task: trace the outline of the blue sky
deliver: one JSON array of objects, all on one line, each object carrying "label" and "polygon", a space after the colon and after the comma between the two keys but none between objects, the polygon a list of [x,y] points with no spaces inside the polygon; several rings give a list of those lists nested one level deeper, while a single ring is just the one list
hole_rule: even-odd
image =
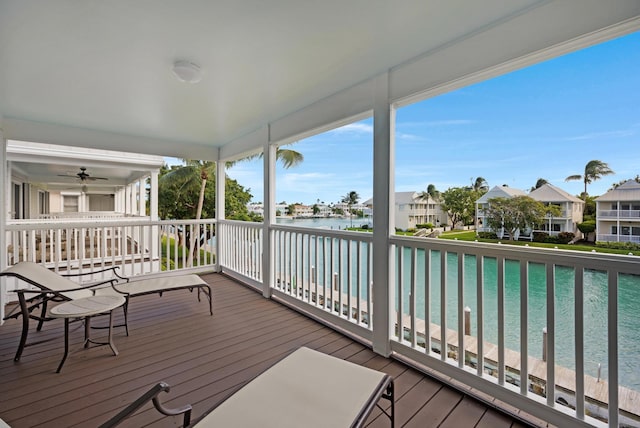
[{"label": "blue sky", "polygon": [[[640,175],[640,32],[411,105],[397,110],[395,191],[422,191],[432,182],[440,192],[452,187],[468,185],[473,177],[483,176],[491,187],[504,184],[526,190],[532,187],[538,178],[543,178],[572,194],[579,194],[583,189],[582,181],[564,182],[567,176],[582,173],[587,162],[595,158],[607,162],[616,173],[589,185],[589,195],[603,194],[613,183]],[[286,171],[279,167],[276,174],[276,201],[311,203],[318,201],[337,202],[351,190],[358,191],[362,201],[372,196],[372,119],[362,121],[309,138],[289,146],[305,155],[304,164]],[[262,201],[262,162],[239,162],[227,172],[251,191],[255,201]]]}]

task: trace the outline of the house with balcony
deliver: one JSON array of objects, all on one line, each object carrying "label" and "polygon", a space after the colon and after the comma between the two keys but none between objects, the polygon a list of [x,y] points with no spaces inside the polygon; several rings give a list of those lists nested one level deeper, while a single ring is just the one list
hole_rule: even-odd
[{"label": "house with balcony", "polygon": [[624,183],[600,196],[596,200],[596,241],[617,242],[625,242],[640,243],[640,184],[635,180],[629,180]]},{"label": "house with balcony", "polygon": [[519,189],[506,186],[495,186],[479,198],[476,202],[476,228],[477,232],[495,232],[501,239],[504,235],[504,230],[495,231],[490,227],[485,219],[485,210],[489,205],[489,200],[495,198],[511,198],[517,196],[526,196],[525,192]]},{"label": "house with balcony", "polygon": [[583,221],[584,207],[584,201],[551,184],[548,183],[529,193],[530,197],[547,205],[555,205],[560,208],[561,214],[557,217],[549,215],[546,219],[545,223],[538,225],[538,229],[551,235],[556,235],[561,232],[573,232],[575,236],[580,237],[581,233],[578,229],[577,225]]},{"label": "house with balcony", "polygon": [[[447,224],[447,213],[442,210],[440,202],[430,198],[428,201],[420,196],[418,192],[410,191],[408,192],[395,192],[394,197],[395,204],[394,209],[394,228],[402,230],[415,229],[417,225],[431,223],[436,227]],[[367,207],[371,210],[371,215],[374,215],[373,198],[362,203]]]},{"label": "house with balcony", "polygon": [[[0,415],[10,426],[96,426],[109,419],[156,382],[170,378],[172,404],[192,403],[198,417],[298,347],[305,346],[391,374],[397,382],[397,426],[637,426],[640,420],[637,395],[624,386],[627,368],[635,369],[637,356],[623,352],[626,337],[619,300],[630,287],[618,287],[619,278],[640,276],[640,265],[635,257],[543,249],[396,236],[395,166],[396,110],[407,105],[640,30],[640,3],[634,0],[399,1],[249,2],[101,2],[5,0],[0,5],[0,199],[7,202],[0,214],[0,271],[21,259],[8,257],[9,240],[20,237],[18,253],[33,261],[36,247],[54,254],[50,269],[62,273],[77,267],[92,276],[103,264],[138,267],[128,275],[169,277],[180,272],[199,273],[213,288],[214,315],[201,315],[195,294],[142,297],[130,307],[131,336],[116,334],[120,355],[105,357],[98,347],[72,354],[63,372],[54,374],[50,364],[59,359],[61,344],[55,341],[30,348],[22,361],[14,362],[10,351],[1,353],[0,373],[3,385]],[[149,219],[54,221],[42,224],[14,223],[15,218],[65,212],[64,198],[58,208],[40,184],[37,198],[25,187],[29,173],[12,170],[8,145],[13,141],[216,161],[216,218],[172,221]],[[276,224],[276,149],[281,146],[370,117],[375,225],[372,233],[300,228]],[[261,224],[225,220],[225,164],[256,153],[263,157],[264,220]],[[168,259],[158,267],[131,240],[95,240],[103,235],[136,236],[135,243],[156,242]],[[175,416],[167,419],[144,407],[129,420],[129,426],[179,425]],[[12,350],[20,339],[20,320],[9,318],[0,327],[0,348]],[[114,211],[142,212],[130,180],[122,202],[114,191]],[[597,328],[606,379],[596,374],[592,349],[585,344]],[[606,301],[599,313],[610,322],[593,327],[585,314],[593,300]],[[14,309],[6,279],[0,280],[0,319]],[[591,299],[585,291],[595,280],[604,281],[606,299]],[[37,334],[58,339],[63,326],[52,322]],[[564,367],[559,348],[571,342],[571,368]],[[464,330],[465,305],[474,306],[472,330]],[[374,409],[368,426],[388,426],[380,411]],[[79,188],[77,210],[92,208]],[[94,177],[108,177],[107,172],[78,164]],[[542,331],[540,320],[546,322],[544,339],[530,337],[530,331]],[[556,271],[570,272],[571,283],[562,282]],[[517,319],[507,319],[514,308],[525,308]],[[66,249],[91,247],[90,256]],[[109,201],[96,200],[93,205],[111,209]],[[277,411],[295,413],[285,401]],[[540,305],[529,300],[540,294],[546,297]],[[76,168],[67,168],[53,175],[69,175]],[[571,300],[570,311],[558,306]],[[69,198],[66,212],[76,208]]]},{"label": "house with balcony", "polygon": [[[581,235],[576,225],[582,222],[584,209],[584,201],[551,184],[548,183],[538,188],[528,194],[521,190],[504,186],[496,186],[476,201],[476,206],[477,230],[481,232],[493,231],[488,227],[484,217],[484,210],[488,205],[491,198],[509,198],[517,196],[528,196],[546,205],[555,205],[560,208],[561,213],[558,217],[548,216],[543,224],[536,225],[529,230],[519,233],[520,240],[525,234],[527,239],[532,239],[532,232],[542,231],[551,235],[556,235],[561,232],[571,232],[578,236]],[[504,231],[502,230],[496,232],[501,239],[504,235]]]}]

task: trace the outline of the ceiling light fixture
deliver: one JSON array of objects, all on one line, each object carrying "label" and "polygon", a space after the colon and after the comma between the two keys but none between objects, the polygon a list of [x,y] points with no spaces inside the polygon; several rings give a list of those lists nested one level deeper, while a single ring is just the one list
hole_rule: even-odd
[{"label": "ceiling light fixture", "polygon": [[202,69],[198,65],[188,61],[181,60],[174,63],[172,70],[175,76],[181,81],[187,83],[195,83],[199,82],[202,78],[203,74]]}]

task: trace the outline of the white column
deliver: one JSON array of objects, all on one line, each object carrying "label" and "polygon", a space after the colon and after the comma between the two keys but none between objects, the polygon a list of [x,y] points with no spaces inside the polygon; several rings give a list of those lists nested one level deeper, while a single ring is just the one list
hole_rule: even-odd
[{"label": "white column", "polygon": [[271,231],[270,227],[275,221],[276,216],[275,203],[275,175],[276,155],[277,147],[270,144],[269,128],[266,128],[265,142],[263,150],[263,176],[264,180],[263,205],[263,238],[262,261],[262,279],[263,295],[266,299],[271,297],[272,275],[272,258],[273,250],[271,240]]},{"label": "white column", "polygon": [[[158,211],[158,182],[159,170],[155,170],[151,172],[150,179],[150,194],[149,198],[150,204],[150,219],[153,223],[159,220]],[[159,232],[160,226],[152,226],[152,241],[151,256],[153,260],[160,256],[160,234]]]},{"label": "white column", "polygon": [[394,169],[395,159],[394,141],[395,109],[389,104],[389,77],[387,73],[376,77],[374,99],[374,131],[373,152],[374,190],[373,199],[374,215],[373,244],[373,317],[372,321],[373,333],[373,350],[386,357],[391,354],[390,338],[393,330],[392,313],[394,305],[394,258],[390,246],[390,235],[394,230]]},{"label": "white column", "polygon": [[[224,220],[225,218],[225,191],[226,179],[225,162],[219,158],[220,151],[218,151],[218,159],[216,163],[216,181],[215,204],[215,217],[217,221]],[[221,259],[223,244],[222,230],[223,226],[219,223],[216,224],[216,243],[215,247],[216,261],[218,271],[222,271]]]},{"label": "white column", "polygon": [[138,184],[138,212],[141,217],[146,216],[146,178],[140,178]]},{"label": "white column", "polygon": [[[8,192],[10,181],[10,172],[7,167],[7,142],[4,137],[2,125],[2,116],[0,116],[0,201],[4,206],[0,211],[0,270],[7,269],[7,247],[6,224],[9,217],[9,209],[8,198],[9,200]],[[5,305],[7,302],[7,294],[6,277],[0,277],[0,325],[4,323],[5,309]]]}]

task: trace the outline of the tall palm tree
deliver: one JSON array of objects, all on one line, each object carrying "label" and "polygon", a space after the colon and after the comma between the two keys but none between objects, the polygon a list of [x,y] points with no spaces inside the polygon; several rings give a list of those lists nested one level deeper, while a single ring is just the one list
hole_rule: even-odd
[{"label": "tall palm tree", "polygon": [[353,227],[352,220],[352,213],[353,215],[351,208],[353,205],[357,204],[360,197],[356,191],[351,191],[348,193],[343,197],[341,202],[346,203],[348,204],[349,208],[349,213],[351,221],[350,222],[350,227]]},{"label": "tall palm tree", "polygon": [[[162,177],[161,179],[166,181],[171,180],[179,180],[183,183],[183,187],[194,183],[200,180],[200,192],[197,206],[195,219],[199,220],[201,217],[204,200],[206,185],[211,175],[215,177],[216,171],[216,162],[184,159],[185,165],[170,172]],[[276,159],[280,161],[285,169],[295,166],[301,163],[304,158],[302,154],[294,150],[278,148],[276,152]],[[191,264],[194,248],[194,236],[191,239],[188,263]],[[233,163],[227,163],[228,166]]]},{"label": "tall palm tree", "polygon": [[588,195],[587,190],[587,185],[603,177],[602,176],[614,174],[614,171],[610,169],[607,163],[603,162],[599,160],[591,160],[585,165],[585,169],[583,175],[577,174],[566,177],[565,181],[570,181],[583,180],[584,184],[584,189],[583,198],[585,201]]},{"label": "tall palm tree", "polygon": [[440,193],[436,188],[434,184],[429,184],[427,187],[426,191],[421,192],[418,194],[418,198],[419,198],[426,201],[427,205],[427,221],[428,219],[428,209],[429,201],[435,201],[435,202],[439,201],[440,197]]},{"label": "tall palm tree", "polygon": [[533,191],[541,187],[546,184],[549,184],[547,180],[543,178],[538,178],[534,187],[531,188],[531,191]]},{"label": "tall palm tree", "polygon": [[481,177],[477,177],[474,181],[472,177],[472,184],[471,188],[473,191],[480,192],[485,192],[489,190],[489,186],[488,183],[485,178]]}]

